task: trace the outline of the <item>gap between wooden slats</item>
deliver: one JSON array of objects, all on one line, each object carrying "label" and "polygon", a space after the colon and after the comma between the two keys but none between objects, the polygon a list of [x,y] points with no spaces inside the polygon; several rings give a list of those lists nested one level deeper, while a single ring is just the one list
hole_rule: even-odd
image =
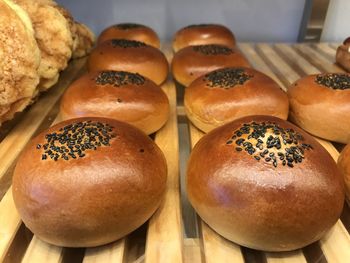
[{"label": "gap between wooden slats", "polygon": [[[320,244],[322,249],[325,256],[329,262],[350,262],[350,250],[348,249],[350,246],[350,239],[349,235],[346,231],[345,228],[340,220],[338,221],[329,233],[325,237],[320,240]],[[283,74],[288,80],[290,84],[297,80],[300,77],[295,74],[289,74],[293,69],[276,53],[272,47],[265,44],[257,44],[257,49],[263,56],[265,60],[269,60],[271,64],[275,64],[275,68],[279,69],[281,74]],[[338,158],[333,154],[338,153],[332,144],[323,140],[318,139],[322,144],[330,153],[334,158]],[[305,75],[315,71],[313,66],[308,69],[299,65],[299,66],[305,70]],[[299,55],[295,58],[300,64],[304,64],[307,61]],[[322,57],[315,50],[312,54],[316,57]],[[298,45],[298,48],[307,49],[311,47],[306,46]],[[340,247],[335,254],[334,252],[334,246]],[[327,63],[324,67],[329,67],[329,62],[325,60],[322,62]]]}]

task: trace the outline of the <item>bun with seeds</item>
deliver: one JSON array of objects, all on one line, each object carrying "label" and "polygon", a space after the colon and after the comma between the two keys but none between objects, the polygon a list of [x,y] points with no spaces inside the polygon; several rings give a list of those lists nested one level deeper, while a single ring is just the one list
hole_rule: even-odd
[{"label": "bun with seeds", "polygon": [[326,73],[322,74],[310,75],[300,79],[293,84],[288,90],[287,94],[290,102],[290,117],[292,121],[305,130],[314,135],[328,140],[347,144],[346,143],[350,142],[350,121],[348,121],[348,115],[350,111],[350,74],[346,73]]},{"label": "bun with seeds", "polygon": [[125,71],[133,73],[137,73],[151,80],[159,85],[165,81],[168,75],[169,67],[167,60],[163,53],[158,49],[141,42],[132,40],[120,39],[111,39],[113,40],[108,40],[97,46],[91,53],[88,60],[88,68],[90,72],[108,70],[121,71]]},{"label": "bun with seeds", "polygon": [[348,38],[344,40],[343,44],[338,47],[336,53],[336,62],[341,66],[347,71],[349,72],[350,70],[350,37],[348,37]]},{"label": "bun with seeds", "polygon": [[126,122],[135,126],[147,134],[150,134],[160,129],[167,121],[169,114],[169,102],[167,97],[163,90],[153,82],[138,74],[121,71],[104,71],[96,73],[90,73],[86,74],[74,82],[66,91],[61,101],[61,108],[60,112],[63,119],[70,119],[80,117],[103,117],[115,119]]},{"label": "bun with seeds", "polygon": [[325,149],[313,138],[305,132],[291,123],[272,116],[249,116],[234,121],[218,128],[205,135],[195,146],[190,157],[187,173],[187,189],[190,202],[201,218],[212,228],[222,236],[240,245],[255,249],[267,251],[286,251],[298,249],[319,240],[337,221],[342,211],[344,200],[344,191],[342,178],[333,159]]},{"label": "bun with seeds", "polygon": [[281,89],[275,81],[266,75],[253,69],[247,68],[224,68],[209,73],[195,80],[185,90],[184,104],[187,116],[195,126],[205,132],[208,132],[217,127],[234,120],[245,116],[254,115],[269,115],[281,118],[286,120],[288,116],[288,110],[289,104],[287,95]]},{"label": "bun with seeds", "polygon": [[235,46],[235,38],[233,33],[226,27],[222,25],[216,24],[193,24],[195,25],[190,25],[183,28],[176,32],[173,41],[173,48],[175,52],[177,52],[184,47],[198,45],[218,44],[233,47]]},{"label": "bun with seeds", "polygon": [[237,50],[226,46],[213,44],[211,45],[190,46],[182,49],[174,55],[172,62],[172,73],[177,82],[187,87],[197,78],[210,72],[220,68],[231,67],[250,67],[249,63],[243,55]]},{"label": "bun with seeds", "polygon": [[100,44],[107,40],[114,39],[125,39],[139,41],[147,44],[156,48],[160,48],[160,41],[158,36],[154,30],[149,27],[141,24],[131,23],[123,23],[119,24],[113,25],[104,30],[100,35],[98,39],[98,44]]},{"label": "bun with seeds", "polygon": [[54,245],[66,247],[88,247],[97,246],[109,243],[123,237],[143,224],[156,211],[165,193],[167,170],[165,158],[161,151],[151,139],[139,130],[130,125],[116,120],[100,118],[81,118],[62,122],[41,133],[29,142],[18,160],[14,173],[12,191],[16,207],[25,225],[40,239]]}]

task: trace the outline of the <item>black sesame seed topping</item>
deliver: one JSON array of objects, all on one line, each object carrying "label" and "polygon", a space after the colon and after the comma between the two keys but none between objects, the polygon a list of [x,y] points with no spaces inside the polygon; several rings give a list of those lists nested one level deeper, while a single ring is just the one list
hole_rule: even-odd
[{"label": "black sesame seed topping", "polygon": [[139,24],[133,23],[124,23],[120,24],[114,25],[114,27],[119,29],[122,30],[127,30],[137,28],[144,27],[144,26]]},{"label": "black sesame seed topping", "polygon": [[209,44],[211,45],[200,45],[194,46],[192,47],[195,52],[199,52],[205,55],[229,55],[233,53],[234,53],[232,49],[225,46],[213,44]]},{"label": "black sesame seed topping", "polygon": [[101,85],[112,85],[115,87],[119,87],[125,85],[143,85],[145,82],[145,78],[139,74],[121,71],[101,71],[95,80],[96,84]]},{"label": "black sesame seed topping", "polygon": [[236,151],[243,152],[243,150],[253,157],[258,161],[262,159],[276,168],[280,162],[284,166],[286,165],[292,169],[297,164],[302,162],[305,157],[304,156],[305,150],[311,150],[313,149],[312,145],[304,142],[303,136],[292,129],[283,128],[272,122],[260,122],[262,123],[250,122],[252,123],[244,124],[233,132],[236,140],[232,141],[232,137],[226,142],[227,146],[229,140],[234,147]]},{"label": "black sesame seed topping", "polygon": [[[47,160],[47,156],[56,162],[59,159],[68,160],[71,158],[76,159],[77,157],[82,158],[86,155],[85,151],[92,149],[95,150],[99,147],[106,146],[110,146],[110,140],[116,137],[115,133],[113,133],[113,127],[108,124],[98,122],[84,121],[68,125],[62,128],[57,132],[46,134],[45,138],[47,143],[44,145],[43,149],[42,160]],[[42,148],[35,147],[39,150]]]},{"label": "black sesame seed topping", "polygon": [[327,74],[321,74],[317,75],[315,81],[319,84],[333,89],[340,90],[350,89],[350,76],[349,74],[337,73],[329,73]]},{"label": "black sesame seed topping", "polygon": [[205,85],[211,88],[218,88],[229,89],[234,87],[237,85],[242,85],[247,81],[253,77],[252,75],[248,75],[243,68],[228,68],[226,69],[216,70],[205,75],[203,81],[207,81],[209,82]]},{"label": "black sesame seed topping", "polygon": [[185,27],[183,28],[185,29],[194,28],[205,27],[213,25],[211,24],[191,24],[193,25],[189,25]]},{"label": "black sesame seed topping", "polygon": [[131,48],[135,48],[142,47],[146,46],[146,44],[142,42],[133,40],[119,39],[112,39],[110,42],[113,47]]}]

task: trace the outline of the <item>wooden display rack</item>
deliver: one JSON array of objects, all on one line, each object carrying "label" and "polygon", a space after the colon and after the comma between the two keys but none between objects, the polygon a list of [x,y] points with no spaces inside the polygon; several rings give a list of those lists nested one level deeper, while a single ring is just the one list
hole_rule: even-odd
[{"label": "wooden display rack", "polygon": [[[182,105],[176,105],[176,86],[170,78],[162,87],[168,96],[171,106],[170,118],[165,126],[154,135],[154,140],[164,153],[167,159],[168,171],[167,194],[161,206],[148,222],[130,235],[114,243],[96,248],[80,249],[63,248],[50,245],[37,239],[22,223],[13,203],[11,188],[11,180],[17,157],[30,139],[36,134],[59,120],[59,100],[66,87],[84,71],[85,59],[73,61],[62,74],[59,83],[49,91],[41,96],[40,100],[10,122],[6,123],[0,130],[0,262],[88,262],[144,262],[148,263],[163,262],[264,262],[350,262],[350,209],[347,201],[341,218],[327,235],[318,242],[299,250],[283,253],[266,253],[241,247],[219,236],[197,217],[196,222],[199,232],[196,237],[186,238],[184,231],[184,218],[186,211],[182,209],[181,204],[180,184],[178,119],[188,124],[189,132],[179,136],[188,136],[192,147],[204,134],[187,122]],[[317,44],[253,44],[243,43],[238,46],[254,67],[270,76],[278,82],[285,91],[295,81],[304,75],[322,72],[343,72],[334,62],[336,44],[321,43]],[[319,139],[318,140],[337,161],[341,146]],[[170,61],[172,57],[171,48],[169,46],[162,48]]]}]

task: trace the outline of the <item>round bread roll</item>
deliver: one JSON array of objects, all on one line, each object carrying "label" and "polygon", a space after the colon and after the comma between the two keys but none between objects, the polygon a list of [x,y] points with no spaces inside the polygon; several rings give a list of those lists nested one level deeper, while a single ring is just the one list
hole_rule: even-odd
[{"label": "round bread roll", "polygon": [[325,149],[314,139],[301,129],[288,122],[272,116],[249,116],[237,120],[216,129],[204,136],[195,146],[190,157],[187,174],[187,189],[190,201],[194,208],[202,219],[217,232],[224,237],[243,246],[266,251],[287,251],[300,248],[318,240],[336,223],[342,211],[344,200],[344,191],[342,179],[335,162]]},{"label": "round bread roll", "polygon": [[158,48],[160,47],[160,41],[158,36],[154,30],[149,27],[141,24],[131,23],[122,23],[120,24],[112,25],[104,30],[100,35],[98,39],[98,44],[100,44],[107,40],[116,39],[125,39],[138,41],[146,43],[148,45]]},{"label": "round bread roll", "polygon": [[107,70],[124,71],[141,74],[159,85],[166,80],[169,70],[169,66],[166,58],[160,50],[151,46],[145,44],[145,43],[132,40],[120,39],[111,39],[113,40],[108,40],[97,46],[91,53],[88,60],[88,67],[89,71],[98,71]]},{"label": "round bread roll", "polygon": [[177,82],[187,87],[193,81],[199,77],[207,73],[215,70],[220,68],[231,67],[250,67],[249,63],[246,59],[241,53],[234,49],[225,46],[213,44],[214,45],[208,45],[190,46],[182,49],[174,55],[172,62],[172,71],[173,75]]},{"label": "round bread roll", "polygon": [[0,124],[7,120],[12,119],[15,113],[21,111],[32,102],[32,98],[36,92],[36,88],[39,82],[39,77],[38,70],[40,63],[40,52],[34,36],[34,32],[31,21],[26,11],[11,1],[7,0],[0,0],[0,85],[1,89],[0,100]]},{"label": "round bread roll", "polygon": [[233,33],[226,27],[222,25],[216,24],[196,24],[194,25],[190,25],[181,29],[177,31],[173,40],[173,48],[175,52],[185,47],[189,46],[200,45],[215,44],[219,44],[232,47],[235,46],[235,38]]},{"label": "round bread roll", "polygon": [[343,176],[345,184],[345,188],[348,198],[350,198],[350,144],[348,144],[342,151],[338,159],[338,167]]},{"label": "round bread roll", "polygon": [[184,104],[187,116],[195,126],[205,132],[208,132],[217,127],[234,120],[245,116],[254,115],[271,115],[285,120],[288,118],[289,104],[287,95],[281,89],[275,81],[266,75],[253,69],[247,68],[224,68],[209,73],[195,80],[185,89]]},{"label": "round bread roll", "polygon": [[344,40],[343,44],[338,47],[336,53],[336,62],[345,69],[345,70],[350,71],[350,37],[348,37],[348,38]]},{"label": "round bread roll", "polygon": [[325,139],[342,143],[346,143],[350,142],[350,121],[348,117],[350,110],[350,74],[336,73],[328,73],[324,74],[310,75],[296,81],[288,90],[287,94],[289,98],[291,111],[290,116],[292,121],[305,130],[314,135]]},{"label": "round bread roll", "polygon": [[167,169],[165,159],[161,151],[151,139],[139,130],[130,125],[116,120],[100,118],[81,118],[62,122],[41,133],[33,139],[29,143],[22,153],[15,168],[12,188],[15,205],[25,225],[39,238],[54,245],[68,247],[89,247],[102,245],[116,240],[126,235],[140,226],[156,211],[165,193]]},{"label": "round bread roll", "polygon": [[102,71],[102,72],[86,74],[72,84],[66,91],[61,101],[61,107],[60,111],[62,119],[70,119],[80,117],[103,117],[115,119],[126,122],[135,126],[147,134],[150,134],[160,129],[167,121],[169,114],[169,102],[167,96],[161,88],[151,81],[138,74],[120,71]]}]

